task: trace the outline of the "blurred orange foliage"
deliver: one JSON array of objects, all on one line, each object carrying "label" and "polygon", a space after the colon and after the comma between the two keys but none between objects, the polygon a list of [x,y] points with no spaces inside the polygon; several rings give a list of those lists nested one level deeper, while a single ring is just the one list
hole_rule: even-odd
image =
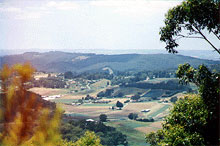
[{"label": "blurred orange foliage", "polygon": [[31,79],[35,69],[28,63],[23,64],[25,65],[17,64],[12,67],[7,66],[9,65],[4,65],[0,72],[1,86],[2,90],[1,97],[1,102],[0,115],[1,121],[2,131],[0,135],[0,145],[7,146],[27,146],[31,145],[48,146],[52,146],[56,145],[62,139],[59,133],[60,119],[62,111],[59,107],[53,110],[43,107],[41,103],[37,102],[36,94],[31,94],[31,92],[27,91],[25,84]]}]

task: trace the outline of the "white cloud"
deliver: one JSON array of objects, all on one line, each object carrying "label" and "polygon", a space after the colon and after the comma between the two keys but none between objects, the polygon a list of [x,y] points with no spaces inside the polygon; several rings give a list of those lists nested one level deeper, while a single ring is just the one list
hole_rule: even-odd
[{"label": "white cloud", "polygon": [[0,11],[5,12],[12,12],[10,13],[17,12],[21,12],[21,8],[13,7],[0,7]]},{"label": "white cloud", "polygon": [[40,17],[44,14],[41,12],[23,12],[19,14],[14,18],[17,19],[23,20],[30,19],[37,19],[42,18]]},{"label": "white cloud", "polygon": [[75,2],[69,1],[36,1],[34,2],[35,1],[28,3],[24,2],[19,3],[19,4],[14,2],[8,3],[9,2],[1,3],[0,4],[0,12],[8,19],[23,19],[21,20],[30,19],[38,19],[46,15],[51,14],[58,11],[71,11],[76,9],[80,6]]},{"label": "white cloud", "polygon": [[78,8],[80,6],[76,3],[71,1],[51,1],[47,3],[47,7],[52,8],[54,8],[58,10],[73,10]]},{"label": "white cloud", "polygon": [[114,9],[114,12],[119,14],[126,15],[151,15],[155,13],[159,13],[164,12],[176,5],[180,3],[180,1],[173,1],[155,0],[116,0],[98,0],[90,2],[90,5],[103,8],[105,7]]}]

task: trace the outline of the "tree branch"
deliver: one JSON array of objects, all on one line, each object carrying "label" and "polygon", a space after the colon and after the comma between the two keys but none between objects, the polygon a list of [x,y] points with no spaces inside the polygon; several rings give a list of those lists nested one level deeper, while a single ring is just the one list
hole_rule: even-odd
[{"label": "tree branch", "polygon": [[179,34],[180,35],[176,35],[182,38],[194,38],[205,39],[203,37],[195,36],[188,36],[190,35],[187,36]]},{"label": "tree branch", "polygon": [[198,28],[199,27],[194,26],[195,28],[204,39],[213,47],[215,51],[217,51],[220,55],[220,50],[217,49],[206,37]]},{"label": "tree branch", "polygon": [[220,41],[220,38],[215,32],[211,30],[211,31]]}]

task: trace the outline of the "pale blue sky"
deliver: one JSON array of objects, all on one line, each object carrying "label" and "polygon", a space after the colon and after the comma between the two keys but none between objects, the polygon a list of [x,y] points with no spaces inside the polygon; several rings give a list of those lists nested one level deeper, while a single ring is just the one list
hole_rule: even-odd
[{"label": "pale blue sky", "polygon": [[[129,49],[164,49],[165,44],[159,41],[159,29],[163,24],[164,16],[168,9],[182,2],[178,0],[71,0],[73,1],[67,0],[24,0],[0,0],[0,50],[28,49],[27,51],[34,48],[43,49],[64,50],[93,49],[112,49],[116,50]],[[181,41],[179,49],[212,49],[206,42],[199,40],[188,40],[190,39]]]}]

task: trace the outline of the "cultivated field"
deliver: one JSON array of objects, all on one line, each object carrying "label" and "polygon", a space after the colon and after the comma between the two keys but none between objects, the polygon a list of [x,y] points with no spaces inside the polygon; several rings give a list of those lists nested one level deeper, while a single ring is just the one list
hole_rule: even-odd
[{"label": "cultivated field", "polygon": [[[104,79],[91,84],[85,83],[81,83],[81,86],[77,86],[78,92],[72,92],[75,85],[68,89],[62,89],[40,88],[35,88],[29,89],[32,91],[44,96],[59,95],[62,97],[50,100],[57,103],[61,103],[62,108],[65,110],[65,114],[72,117],[74,119],[90,119],[99,120],[99,114],[106,114],[109,120],[105,124],[116,128],[124,134],[128,136],[129,145],[134,146],[139,146],[146,145],[145,140],[145,134],[150,132],[155,131],[161,128],[161,123],[163,119],[169,112],[169,108],[172,107],[172,104],[168,102],[168,103],[159,102],[158,100],[154,100],[141,102],[133,102],[123,103],[127,100],[130,99],[128,95],[132,96],[133,95],[139,92],[143,95],[154,97],[162,95],[165,91],[153,89],[142,89],[130,87],[126,88],[125,87],[111,86],[111,81]],[[89,94],[90,96],[95,97],[100,91],[104,91],[113,87],[117,96],[117,92],[122,92],[125,96],[118,98],[103,98],[97,101],[101,102],[108,101],[108,103],[92,103],[92,100],[85,103],[81,104],[72,105],[73,102],[76,102]],[[152,122],[142,122],[128,119],[129,113],[137,113],[139,118],[152,118],[156,121]],[[123,110],[114,109],[113,111],[112,107],[115,106],[117,101],[119,101],[124,104]],[[156,82],[165,81],[166,79],[156,79],[150,82]],[[183,96],[182,92],[171,96]],[[150,112],[140,112],[145,109],[150,109]],[[167,97],[162,99],[169,101],[170,97]],[[87,87],[83,90],[80,90],[81,87]],[[74,81],[73,84],[77,84]],[[145,96],[141,98],[146,98]]]}]

